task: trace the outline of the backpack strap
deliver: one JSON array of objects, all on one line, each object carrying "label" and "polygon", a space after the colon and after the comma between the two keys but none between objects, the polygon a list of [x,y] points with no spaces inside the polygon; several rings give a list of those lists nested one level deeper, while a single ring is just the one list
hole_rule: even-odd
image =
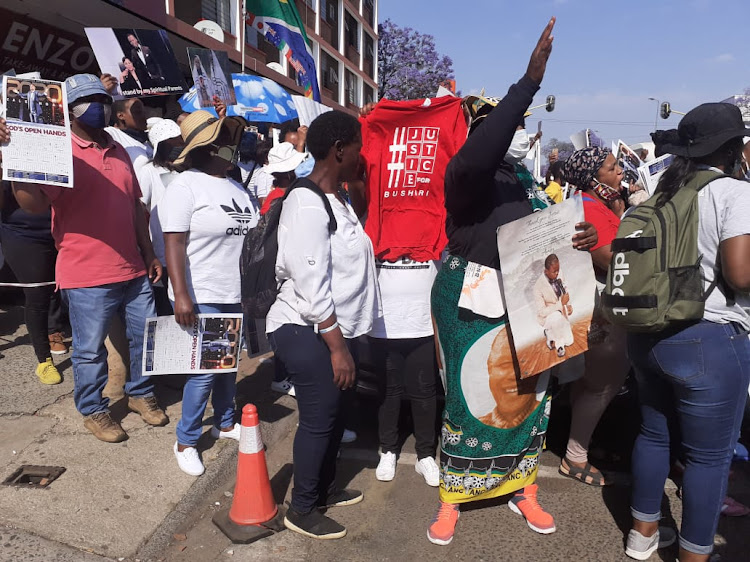
[{"label": "backpack strap", "polygon": [[254,164],[252,169],[248,174],[244,182],[243,183],[243,187],[246,191],[247,190],[253,174],[257,167],[257,162],[254,161]]},{"label": "backpack strap", "polygon": [[688,182],[683,188],[689,188],[699,192],[710,183],[717,179],[724,177],[731,177],[723,173],[709,169],[702,169],[697,172],[690,182]]},{"label": "backpack strap", "polygon": [[337,222],[329,201],[326,195],[318,185],[306,177],[301,178],[297,178],[287,190],[283,197],[282,201],[286,199],[293,189],[302,187],[310,190],[318,194],[322,200],[326,211],[329,217],[329,233],[332,234],[337,230]]}]

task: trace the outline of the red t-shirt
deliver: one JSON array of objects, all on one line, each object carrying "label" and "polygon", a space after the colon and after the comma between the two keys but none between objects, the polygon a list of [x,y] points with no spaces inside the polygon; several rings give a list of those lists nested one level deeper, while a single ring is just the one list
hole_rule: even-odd
[{"label": "red t-shirt", "polygon": [[584,210],[585,220],[594,225],[598,233],[598,241],[596,245],[589,250],[593,251],[610,244],[616,236],[620,223],[620,219],[604,204],[600,201],[588,195],[584,194],[582,195]]},{"label": "red t-shirt", "polygon": [[108,143],[104,148],[72,134],[74,187],[43,186],[43,190],[52,203],[52,234],[59,252],[56,267],[56,280],[59,287],[65,289],[91,287],[131,280],[146,274],[146,269],[136,241],[135,214],[136,205],[140,205],[141,191],[127,151],[108,136]]},{"label": "red t-shirt", "polygon": [[467,128],[461,105],[461,99],[446,96],[436,99],[404,101],[381,100],[367,117],[361,118],[363,143],[362,155],[366,163],[368,214],[365,230],[372,240],[376,258],[394,261],[402,256],[421,262],[438,259],[447,242],[445,231],[444,177],[447,164],[466,140]]},{"label": "red t-shirt", "polygon": [[260,210],[260,215],[265,215],[270,209],[271,203],[275,200],[280,198],[284,196],[285,190],[278,188],[273,188],[270,192],[265,199],[263,204]]}]

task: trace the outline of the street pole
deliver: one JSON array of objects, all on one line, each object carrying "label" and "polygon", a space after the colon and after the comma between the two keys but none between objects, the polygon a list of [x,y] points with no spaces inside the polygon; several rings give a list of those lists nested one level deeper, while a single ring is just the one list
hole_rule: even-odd
[{"label": "street pole", "polygon": [[246,33],[246,19],[247,15],[246,6],[244,0],[242,2],[241,20],[242,19],[241,25],[242,25],[241,39],[242,43],[241,48],[241,73],[244,74],[245,68],[245,55]]},{"label": "street pole", "polygon": [[648,99],[656,102],[656,109],[655,120],[654,131],[656,131],[658,127],[658,120],[660,107],[661,103],[658,99],[651,97],[648,98]]}]

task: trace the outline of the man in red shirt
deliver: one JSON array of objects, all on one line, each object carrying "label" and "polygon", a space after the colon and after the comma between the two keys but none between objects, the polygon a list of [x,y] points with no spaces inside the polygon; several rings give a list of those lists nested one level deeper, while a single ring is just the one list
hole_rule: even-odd
[{"label": "man in red shirt", "polygon": [[[143,337],[146,318],[157,316],[149,280],[156,281],[161,277],[161,266],[153,251],[148,232],[148,225],[140,200],[141,192],[127,152],[104,131],[110,116],[112,100],[99,78],[89,74],[78,74],[65,81],[71,122],[74,174],[74,188],[21,183],[14,184],[14,193],[20,206],[28,212],[40,212],[52,206],[52,231],[59,253],[56,270],[56,281],[69,308],[73,337],[72,359],[75,382],[74,398],[77,410],[84,416],[84,426],[103,442],[120,442],[128,437],[118,422],[112,419],[102,391],[107,381],[107,354],[104,344],[110,322],[117,313],[125,324],[130,350],[130,377],[125,386],[129,409],[138,412],[149,425],[165,425],[169,420],[157,404],[150,378],[142,376]],[[4,123],[0,122],[0,138],[7,137]]]}]

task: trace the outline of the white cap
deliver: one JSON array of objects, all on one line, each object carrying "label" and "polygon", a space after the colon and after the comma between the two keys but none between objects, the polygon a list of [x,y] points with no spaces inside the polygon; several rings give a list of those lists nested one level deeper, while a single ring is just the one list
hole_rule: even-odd
[{"label": "white cap", "polygon": [[148,133],[148,137],[155,153],[160,142],[177,137],[181,137],[181,131],[176,122],[170,119],[166,119],[158,118],[158,121],[154,122],[150,128]]},{"label": "white cap", "polygon": [[265,170],[269,173],[280,173],[292,171],[307,158],[307,154],[297,151],[292,143],[288,142],[283,142],[272,148],[268,154],[268,163]]}]

